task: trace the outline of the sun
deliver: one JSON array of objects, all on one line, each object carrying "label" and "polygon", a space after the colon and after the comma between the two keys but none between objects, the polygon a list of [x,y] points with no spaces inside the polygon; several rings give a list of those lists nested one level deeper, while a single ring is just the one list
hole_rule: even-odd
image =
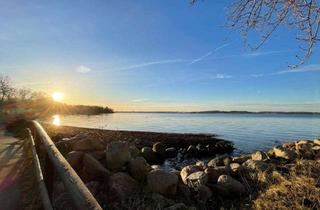
[{"label": "sun", "polygon": [[61,92],[54,92],[52,95],[52,99],[57,102],[61,102],[64,98],[64,94]]}]

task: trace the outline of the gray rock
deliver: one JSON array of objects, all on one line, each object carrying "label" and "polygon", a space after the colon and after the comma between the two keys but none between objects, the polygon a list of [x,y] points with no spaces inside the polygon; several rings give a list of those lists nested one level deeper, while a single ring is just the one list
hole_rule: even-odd
[{"label": "gray rock", "polygon": [[84,152],[80,151],[71,151],[73,152],[69,152],[66,156],[66,159],[73,169],[77,172],[78,172],[82,169],[83,165],[83,160]]},{"label": "gray rock", "polygon": [[93,180],[99,181],[103,181],[103,180],[108,178],[110,174],[110,173],[100,162],[90,155],[89,154],[85,154],[83,158],[83,165],[82,172],[84,180],[89,181],[95,181]]},{"label": "gray rock", "polygon": [[125,199],[129,197],[139,193],[141,189],[139,183],[126,173],[122,172],[117,172],[111,176],[109,182],[109,186],[110,194],[115,195],[121,200]]},{"label": "gray rock", "polygon": [[212,196],[212,192],[210,188],[204,185],[200,185],[197,190],[198,191],[197,196],[200,202],[201,201],[202,203],[206,203],[208,199],[209,200]]},{"label": "gray rock", "polygon": [[263,161],[269,159],[268,155],[264,152],[262,151],[256,151],[255,153],[251,154],[251,159],[257,161]]},{"label": "gray rock", "polygon": [[281,158],[288,160],[292,160],[296,157],[296,153],[295,153],[292,151],[286,148],[285,148],[278,146],[279,147],[274,147],[273,149],[276,157]]},{"label": "gray rock", "polygon": [[224,187],[230,192],[235,195],[241,195],[245,193],[246,191],[245,186],[240,182],[234,179],[230,176],[226,175],[221,175],[218,179],[218,180],[217,184],[222,186]]},{"label": "gray rock", "polygon": [[213,167],[224,166],[226,165],[224,164],[229,165],[231,161],[231,158],[227,156],[219,156],[221,157],[217,157],[209,161],[207,165],[209,167]]},{"label": "gray rock", "polygon": [[252,157],[249,155],[240,155],[242,156],[234,157],[232,158],[232,162],[241,164],[245,162],[246,161]]},{"label": "gray rock", "polygon": [[200,171],[203,169],[199,166],[193,165],[188,165],[190,166],[186,166],[181,170],[180,175],[182,180],[184,184],[188,184],[187,181],[187,177],[191,174],[198,171]]},{"label": "gray rock", "polygon": [[106,149],[106,160],[107,168],[111,170],[116,170],[120,169],[123,165],[130,161],[131,157],[130,150],[128,144],[124,142],[120,141],[114,141],[109,144],[108,145]]},{"label": "gray rock", "polygon": [[155,152],[149,147],[143,147],[142,150],[141,154],[146,160],[149,164],[158,164],[162,162],[163,162],[162,158]]},{"label": "gray rock", "polygon": [[166,157],[171,158],[178,156],[177,155],[177,150],[173,147],[169,147],[171,148],[167,148],[165,151],[166,153]]},{"label": "gray rock", "polygon": [[133,178],[139,181],[144,181],[147,175],[149,166],[146,160],[142,157],[138,157],[130,161],[128,166],[129,172]]},{"label": "gray rock", "polygon": [[152,150],[158,154],[159,155],[163,157],[167,156],[166,155],[166,149],[165,145],[161,142],[158,142],[154,144]]},{"label": "gray rock", "polygon": [[199,172],[195,172],[189,175],[186,179],[189,187],[194,188],[196,188],[201,185],[206,185],[208,181],[208,176],[205,172],[201,171],[197,171]]},{"label": "gray rock", "polygon": [[213,183],[217,183],[218,178],[222,175],[230,174],[230,172],[231,172],[229,167],[225,166],[218,166],[220,167],[211,168],[207,168],[205,171],[205,172],[208,176],[208,182]]},{"label": "gray rock", "polygon": [[104,150],[105,148],[105,147],[101,141],[97,139],[84,138],[74,142],[71,147],[72,147],[72,150],[77,151],[87,151],[100,150]]},{"label": "gray rock", "polygon": [[263,161],[257,161],[250,159],[248,160],[242,164],[243,167],[249,170],[253,170],[262,171],[266,170],[269,166],[268,164]]},{"label": "gray rock", "polygon": [[132,145],[129,147],[130,153],[132,158],[135,158],[141,155],[141,152],[136,146]]},{"label": "gray rock", "polygon": [[320,146],[320,139],[314,139],[313,143],[314,141],[314,145],[315,144]]},{"label": "gray rock", "polygon": [[151,191],[159,193],[166,195],[175,195],[177,190],[178,178],[175,174],[167,172],[163,170],[153,170],[148,173],[147,178],[148,187],[149,187]]},{"label": "gray rock", "polygon": [[163,209],[166,210],[187,210],[188,209],[186,205],[183,203],[179,203],[175,204],[169,207]]}]

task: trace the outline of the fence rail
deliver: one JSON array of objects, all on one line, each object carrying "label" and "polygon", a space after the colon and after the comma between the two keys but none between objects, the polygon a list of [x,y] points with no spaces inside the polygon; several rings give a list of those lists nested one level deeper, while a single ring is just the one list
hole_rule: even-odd
[{"label": "fence rail", "polygon": [[[65,187],[65,189],[68,193],[76,208],[80,210],[103,210],[85,185],[77,174],[66,160],[59,151],[51,139],[41,125],[36,121],[31,121],[31,125],[32,135],[30,135],[31,140],[35,142],[34,146],[35,148],[35,153],[40,152],[40,150],[44,150],[46,158],[44,171],[43,176],[41,172],[41,167],[39,161],[35,160],[35,164],[39,164],[36,169],[40,177],[37,179],[42,181],[39,182],[43,201],[45,209],[52,209],[51,205],[48,204],[48,199],[52,198],[54,173],[56,171],[58,175],[61,179]],[[37,158],[37,153],[33,156]],[[45,183],[45,188],[43,182],[43,180]],[[41,189],[43,187],[46,189]],[[46,194],[48,196],[46,199]]]}]

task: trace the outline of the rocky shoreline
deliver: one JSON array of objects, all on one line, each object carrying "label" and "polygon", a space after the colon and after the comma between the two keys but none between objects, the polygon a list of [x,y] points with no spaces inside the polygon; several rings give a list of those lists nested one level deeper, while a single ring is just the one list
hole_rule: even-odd
[{"label": "rocky shoreline", "polygon": [[[274,147],[267,152],[262,151],[236,156],[229,154],[218,155],[217,148],[211,151],[212,156],[209,161],[198,161],[194,164],[178,167],[174,167],[167,171],[163,166],[163,162],[169,159],[177,159],[179,155],[185,158],[199,158],[205,153],[198,152],[207,148],[196,145],[182,145],[178,148],[171,145],[166,141],[147,140],[146,144],[137,137],[142,133],[131,132],[135,138],[122,139],[121,134],[112,133],[119,138],[114,141],[101,141],[107,137],[100,134],[100,138],[91,138],[90,132],[77,128],[65,127],[55,131],[47,127],[46,129],[71,165],[79,175],[102,206],[107,209],[166,209],[170,210],[187,209],[282,209],[290,208],[299,209],[320,209],[320,139],[312,141],[304,140],[288,143]],[[71,208],[66,201],[67,196],[60,181],[56,180],[54,192],[54,204],[56,209]],[[200,138],[205,143],[205,135]],[[64,137],[68,129],[68,137]],[[151,136],[160,134],[148,134]]]}]

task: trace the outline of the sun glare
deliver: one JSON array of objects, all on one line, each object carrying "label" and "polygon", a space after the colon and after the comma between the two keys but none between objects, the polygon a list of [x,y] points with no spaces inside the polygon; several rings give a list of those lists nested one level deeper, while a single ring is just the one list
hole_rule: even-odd
[{"label": "sun glare", "polygon": [[52,99],[57,102],[59,102],[63,100],[64,96],[65,95],[61,92],[54,92],[52,95]]}]

